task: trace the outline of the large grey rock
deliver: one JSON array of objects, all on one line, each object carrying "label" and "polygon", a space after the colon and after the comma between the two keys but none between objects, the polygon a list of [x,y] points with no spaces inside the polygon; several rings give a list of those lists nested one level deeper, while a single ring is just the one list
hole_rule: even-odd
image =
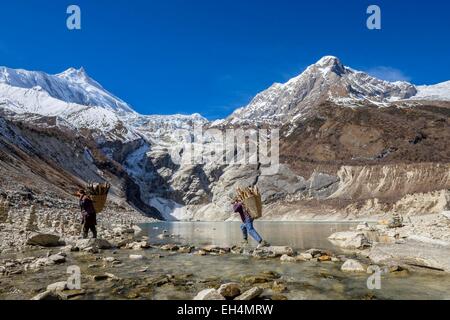
[{"label": "large grey rock", "polygon": [[235,298],[235,300],[248,301],[258,298],[263,292],[263,289],[258,287],[255,287],[245,292],[239,296]]},{"label": "large grey rock", "polygon": [[291,247],[283,246],[271,246],[269,247],[263,247],[255,250],[252,255],[255,257],[260,258],[275,258],[283,256],[284,255],[291,256],[295,253]]},{"label": "large grey rock", "polygon": [[49,291],[54,292],[63,291],[67,289],[67,282],[65,281],[61,281],[63,282],[58,282],[48,285],[46,290]]},{"label": "large grey rock", "polygon": [[54,247],[59,246],[61,245],[60,238],[59,236],[52,234],[48,234],[38,233],[30,236],[27,241],[27,245],[37,246],[48,247]]},{"label": "large grey rock", "polygon": [[281,256],[280,261],[283,262],[296,262],[296,258],[285,254],[286,255]]},{"label": "large grey rock", "polygon": [[84,250],[90,248],[105,250],[111,249],[113,248],[112,244],[107,241],[108,240],[100,239],[83,239],[76,242],[75,247],[79,248],[80,250]]},{"label": "large grey rock", "polygon": [[393,260],[394,259],[392,255],[388,253],[383,251],[380,246],[374,246],[369,253],[368,258],[375,264],[385,264]]},{"label": "large grey rock", "polygon": [[370,247],[370,242],[366,236],[364,232],[354,231],[348,231],[346,232],[339,232],[332,235],[328,238],[333,244],[339,247],[346,249],[364,249]]},{"label": "large grey rock", "polygon": [[63,256],[59,254],[54,254],[56,255],[52,255],[47,258],[55,264],[60,264],[65,262],[66,260],[67,259]]},{"label": "large grey rock", "polygon": [[369,257],[373,263],[384,265],[398,264],[405,265],[410,265],[414,267],[421,267],[425,269],[430,269],[441,270],[446,272],[450,272],[450,248],[431,244],[412,241],[408,241],[403,244],[378,244],[369,252]]},{"label": "large grey rock", "polygon": [[225,298],[215,289],[207,289],[198,293],[197,296],[192,300],[205,300],[209,301],[218,300],[225,300]]},{"label": "large grey rock", "polygon": [[355,260],[351,259],[347,259],[349,260],[345,261],[341,268],[341,271],[346,272],[366,272],[366,268],[359,262]]},{"label": "large grey rock", "polygon": [[232,299],[240,295],[241,293],[240,285],[237,283],[228,283],[220,286],[219,290],[218,288],[218,293],[223,296],[223,297]]}]

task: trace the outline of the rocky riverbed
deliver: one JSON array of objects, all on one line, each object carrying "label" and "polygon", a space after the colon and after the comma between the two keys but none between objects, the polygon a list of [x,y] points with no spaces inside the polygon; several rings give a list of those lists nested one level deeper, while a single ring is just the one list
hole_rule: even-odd
[{"label": "rocky riverbed", "polygon": [[[359,236],[343,238],[341,233],[340,247],[346,244],[346,248],[333,250],[315,249],[298,249],[285,246],[276,246],[257,249],[251,246],[236,246],[224,247],[212,245],[195,246],[185,242],[178,235],[155,229],[160,240],[158,244],[150,243],[148,235],[138,225],[132,218],[123,223],[118,217],[126,217],[125,213],[118,215],[105,213],[101,218],[100,229],[101,240],[81,240],[78,236],[45,229],[18,232],[20,243],[7,249],[3,243],[0,259],[0,299],[63,299],[181,299],[185,300],[234,299],[238,300],[335,299],[448,299],[450,290],[450,276],[438,268],[426,268],[397,259],[375,261],[373,253],[382,244],[369,237],[376,233],[398,231],[404,227],[389,228],[378,225],[363,224],[345,234]],[[367,282],[376,265],[381,267],[381,288],[377,290],[368,289]],[[1,226],[2,241],[17,232],[20,226],[4,222]],[[73,265],[80,269],[80,287],[73,288],[68,271]],[[398,236],[394,235],[395,242],[384,245],[397,246],[404,244]]]}]

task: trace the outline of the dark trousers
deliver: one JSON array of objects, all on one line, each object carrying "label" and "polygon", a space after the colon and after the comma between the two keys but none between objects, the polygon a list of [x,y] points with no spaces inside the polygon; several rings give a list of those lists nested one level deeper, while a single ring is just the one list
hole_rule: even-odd
[{"label": "dark trousers", "polygon": [[83,235],[82,235],[84,239],[88,238],[88,234],[89,230],[92,232],[94,240],[95,239],[97,238],[97,233],[96,226],[94,224],[90,224],[84,223],[83,226]]}]

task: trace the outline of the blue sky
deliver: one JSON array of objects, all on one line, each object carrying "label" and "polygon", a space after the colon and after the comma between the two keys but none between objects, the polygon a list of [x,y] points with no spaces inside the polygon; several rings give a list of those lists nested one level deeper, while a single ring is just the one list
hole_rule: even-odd
[{"label": "blue sky", "polygon": [[[212,119],[226,116],[236,108],[246,104],[256,94],[276,82],[284,82],[324,55],[337,55],[345,64],[390,80],[406,79],[418,84],[429,84],[450,80],[450,5],[448,1],[370,0],[302,1],[294,0],[144,0],[14,0],[0,3],[0,65],[56,73],[71,67],[85,67],[88,73],[106,88],[132,105],[137,111],[145,114],[200,113]],[[382,12],[382,31],[373,31],[366,29],[366,8],[372,4],[380,5]],[[66,9],[71,4],[78,4],[82,11],[82,31],[69,31],[66,27]]]}]

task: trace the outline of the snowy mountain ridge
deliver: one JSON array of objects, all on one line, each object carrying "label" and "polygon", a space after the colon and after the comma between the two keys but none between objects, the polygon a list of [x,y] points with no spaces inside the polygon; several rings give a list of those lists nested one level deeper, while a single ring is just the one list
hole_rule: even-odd
[{"label": "snowy mountain ridge", "polygon": [[335,101],[344,101],[351,106],[352,102],[366,101],[381,104],[401,100],[409,99],[417,95],[418,89],[412,84],[405,82],[390,82],[378,79],[360,71],[344,66],[339,59],[333,56],[325,56],[316,63],[310,66],[300,75],[291,79],[284,84],[276,83],[256,96],[248,105],[235,111],[227,120],[231,124],[257,119],[263,121],[276,121],[285,122],[305,114],[314,106],[321,102],[328,100]]},{"label": "snowy mountain ridge", "polygon": [[97,82],[88,76],[83,68],[77,69],[71,68],[57,75],[50,75],[42,72],[0,67],[0,107],[16,114],[36,114],[44,116],[61,118],[77,128],[86,128],[96,130],[112,139],[119,139],[123,141],[138,140],[139,136],[135,129],[143,126],[158,127],[169,130],[184,128],[186,123],[196,122],[203,123],[208,121],[198,114],[190,116],[177,115],[169,116],[149,116],[141,115],[134,111],[132,107],[106,90]]},{"label": "snowy mountain ridge", "polygon": [[[72,68],[55,75],[40,72],[0,67],[0,107],[18,114],[35,114],[60,117],[77,128],[87,128],[106,133],[110,133],[119,130],[118,134],[113,133],[112,138],[119,137],[126,140],[138,139],[139,132],[150,136],[170,134],[175,129],[188,129],[197,124],[204,125],[209,122],[199,114],[162,116],[154,115],[142,115],[134,111],[130,105],[106,90],[97,82],[88,76],[85,70]],[[416,86],[407,82],[390,82],[378,79],[367,74],[343,65],[339,59],[333,56],[325,56],[302,73],[283,84],[277,83],[256,95],[248,105],[238,109],[226,119],[213,122],[211,126],[252,122],[287,123],[308,115],[315,105],[325,101],[332,101],[338,104],[352,107],[366,102],[381,106],[400,100],[437,100],[450,101],[450,81],[431,86]]]}]

